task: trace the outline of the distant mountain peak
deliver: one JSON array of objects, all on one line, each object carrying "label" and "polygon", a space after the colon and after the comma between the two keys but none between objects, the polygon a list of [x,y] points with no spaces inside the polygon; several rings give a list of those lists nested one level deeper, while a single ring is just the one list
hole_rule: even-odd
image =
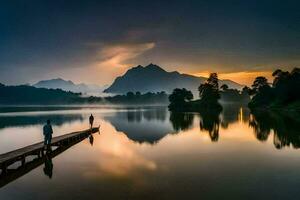
[{"label": "distant mountain peak", "polygon": [[[177,71],[169,72],[165,71],[164,69],[157,65],[151,63],[144,67],[139,65],[130,69],[122,76],[116,78],[111,86],[107,88],[104,92],[111,93],[126,93],[130,91],[135,92],[139,91],[143,93],[148,92],[157,92],[164,91],[170,93],[176,88],[186,88],[190,90],[195,94],[199,93],[198,92],[198,86],[208,78],[202,77],[197,77],[192,75],[186,74],[181,74]],[[232,81],[226,81],[230,88],[234,88],[241,89],[242,85],[239,84]],[[220,84],[223,84],[224,81],[220,80]]]},{"label": "distant mountain peak", "polygon": [[53,78],[55,79],[44,80],[40,81],[33,85],[33,86],[38,88],[57,89],[62,89],[62,90],[75,92],[88,93],[96,94],[98,93],[100,94],[103,90],[105,88],[95,85],[90,85],[82,83],[78,84],[76,84],[70,80],[65,80],[61,78]]},{"label": "distant mountain peak", "polygon": [[57,78],[45,80],[42,81],[63,81],[67,82],[68,81],[63,79],[59,77]]},{"label": "distant mountain peak", "polygon": [[166,72],[164,69],[159,66],[152,63],[151,63],[143,68],[146,68],[144,69],[156,70]]}]

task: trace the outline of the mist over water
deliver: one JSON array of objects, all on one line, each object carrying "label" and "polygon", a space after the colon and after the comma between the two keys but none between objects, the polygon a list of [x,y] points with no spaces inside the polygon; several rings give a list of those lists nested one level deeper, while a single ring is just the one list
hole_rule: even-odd
[{"label": "mist over water", "polygon": [[293,197],[298,193],[300,158],[299,154],[300,140],[299,133],[300,129],[299,124],[293,117],[277,113],[261,113],[251,114],[248,109],[238,105],[229,105],[223,106],[223,111],[219,113],[170,113],[166,107],[132,107],[128,108],[98,107],[21,108],[1,108],[0,119],[0,154],[43,140],[42,127],[47,119],[51,119],[55,136],[88,128],[88,117],[92,112],[95,118],[94,125],[101,125],[100,132],[93,134],[93,138],[88,138],[70,148],[52,159],[51,178],[49,176],[49,165],[45,163],[33,169],[19,178],[0,188],[0,199],[52,199],[56,198],[87,199],[156,199],[243,198],[252,198],[261,199],[272,198],[279,199]]}]

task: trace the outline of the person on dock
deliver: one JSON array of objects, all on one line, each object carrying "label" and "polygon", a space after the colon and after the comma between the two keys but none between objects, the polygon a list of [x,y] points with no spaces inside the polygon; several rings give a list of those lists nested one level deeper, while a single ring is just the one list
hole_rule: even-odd
[{"label": "person on dock", "polygon": [[47,124],[43,126],[45,127],[43,127],[44,143],[45,147],[49,148],[50,146],[53,132],[52,127],[50,121],[51,120],[47,120]]},{"label": "person on dock", "polygon": [[90,127],[92,128],[93,126],[94,118],[92,114],[91,114],[89,118]]}]

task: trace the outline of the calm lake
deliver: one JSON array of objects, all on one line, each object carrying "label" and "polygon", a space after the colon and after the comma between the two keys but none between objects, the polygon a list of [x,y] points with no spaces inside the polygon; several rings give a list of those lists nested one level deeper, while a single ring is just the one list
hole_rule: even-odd
[{"label": "calm lake", "polygon": [[[235,105],[225,105],[221,113],[171,113],[164,107],[137,107],[125,108],[103,107],[36,107],[0,108],[0,154],[20,148],[43,140],[42,128],[47,118],[52,121],[54,137],[75,131],[83,130],[88,128],[88,117],[92,112],[95,118],[94,125],[101,125],[100,132],[72,146],[52,159],[29,170],[23,175],[8,182],[0,179],[0,199],[6,200],[15,199],[156,199],[295,199],[299,196],[300,176],[300,123],[292,117],[283,114],[273,113],[263,113],[252,115],[248,109]],[[17,163],[9,168],[19,168]]]}]

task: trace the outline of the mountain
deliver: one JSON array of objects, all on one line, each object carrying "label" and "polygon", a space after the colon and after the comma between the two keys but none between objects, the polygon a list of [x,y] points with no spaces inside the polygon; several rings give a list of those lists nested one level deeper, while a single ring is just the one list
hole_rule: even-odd
[{"label": "mountain", "polygon": [[44,80],[40,81],[32,86],[38,88],[57,89],[61,89],[66,91],[79,92],[86,94],[92,95],[93,94],[97,94],[99,95],[104,89],[105,88],[97,85],[90,85],[82,83],[80,84],[75,84],[71,81],[70,80],[66,81],[66,80],[59,78],[55,78],[57,79]]},{"label": "mountain", "polygon": [[[207,78],[203,77],[199,77],[186,74],[181,74],[176,71],[172,72],[168,72],[158,66],[154,64],[149,64],[148,66],[144,67],[140,65],[136,67],[130,69],[122,76],[116,78],[111,86],[104,90],[104,92],[109,93],[126,93],[130,91],[134,92],[139,91],[143,93],[148,92],[155,92],[164,91],[170,93],[176,88],[185,88],[192,91],[194,95],[198,94],[198,88],[201,83],[205,82]],[[220,85],[227,84],[231,88],[240,89],[244,86],[230,80],[220,80]]]}]

